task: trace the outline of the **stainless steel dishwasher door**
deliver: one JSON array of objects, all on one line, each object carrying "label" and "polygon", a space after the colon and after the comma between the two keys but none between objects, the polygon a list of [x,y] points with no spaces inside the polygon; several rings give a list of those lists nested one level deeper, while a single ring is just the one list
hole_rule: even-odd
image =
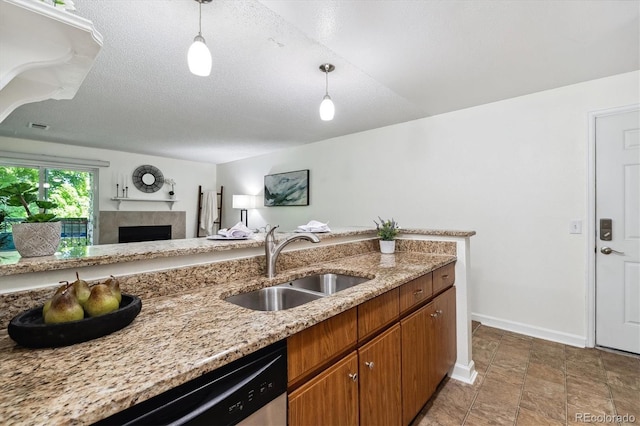
[{"label": "stainless steel dishwasher door", "polygon": [[281,395],[248,417],[239,422],[237,426],[286,426],[287,422],[287,393]]}]

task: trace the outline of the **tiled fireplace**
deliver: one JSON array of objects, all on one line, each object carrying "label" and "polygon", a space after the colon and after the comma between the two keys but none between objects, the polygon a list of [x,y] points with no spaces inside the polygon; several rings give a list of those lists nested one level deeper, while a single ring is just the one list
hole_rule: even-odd
[{"label": "tiled fireplace", "polygon": [[138,227],[161,226],[171,226],[171,239],[181,239],[186,237],[186,212],[182,211],[110,211],[101,211],[99,219],[99,244],[110,244],[119,242],[120,227]]}]

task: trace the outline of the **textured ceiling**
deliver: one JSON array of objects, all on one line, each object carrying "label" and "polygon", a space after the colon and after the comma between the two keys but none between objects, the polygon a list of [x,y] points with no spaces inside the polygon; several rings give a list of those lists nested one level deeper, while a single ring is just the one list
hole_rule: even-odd
[{"label": "textured ceiling", "polygon": [[[640,1],[415,1],[312,1],[215,1],[203,5],[202,30],[213,57],[213,74],[203,78],[189,74],[185,54],[198,30],[198,4],[192,0],[75,0],[76,14],[92,20],[104,39],[104,48],[74,99],[27,104],[15,110],[0,126],[0,135],[51,141],[215,163],[222,163],[299,145],[583,81],[640,69]],[[334,121],[321,122],[317,110],[324,93],[324,76],[317,68],[326,61],[337,67],[329,76],[329,91],[337,108]],[[29,121],[50,125],[49,131],[27,128]]]}]

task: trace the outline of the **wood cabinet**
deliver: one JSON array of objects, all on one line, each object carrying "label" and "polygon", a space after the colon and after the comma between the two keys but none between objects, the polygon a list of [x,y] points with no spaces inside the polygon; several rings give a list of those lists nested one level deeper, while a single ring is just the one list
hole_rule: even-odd
[{"label": "wood cabinet", "polygon": [[288,371],[288,382],[290,386],[312,373],[329,361],[355,347],[357,339],[357,308],[353,308],[347,311],[326,320],[288,338],[287,343]]},{"label": "wood cabinet", "polygon": [[435,355],[433,373],[434,389],[447,374],[456,362],[457,352],[456,327],[456,287],[452,287],[443,293],[434,300],[434,305],[436,317],[432,317],[433,337],[431,350]]},{"label": "wood cabinet", "polygon": [[399,295],[400,313],[403,314],[408,312],[415,307],[430,299],[433,293],[433,273],[428,273],[401,286]]},{"label": "wood cabinet", "polygon": [[357,375],[358,367],[357,352],[354,351],[336,364],[328,368],[317,376],[294,391],[289,396],[289,425],[311,426],[316,425],[359,425],[358,388],[358,380]]},{"label": "wood cabinet", "polygon": [[400,426],[402,421],[401,398],[401,338],[400,327],[397,323],[390,329],[363,346],[358,350],[360,386],[359,391],[360,425],[373,425]]},{"label": "wood cabinet", "polygon": [[289,402],[289,425],[380,425],[391,426],[409,425],[434,392],[437,385],[452,367],[456,360],[455,289],[452,285],[454,277],[453,263],[390,291],[288,338]]},{"label": "wood cabinet", "polygon": [[432,363],[430,351],[431,332],[430,325],[430,314],[434,311],[432,302],[401,321],[402,357],[402,416],[404,425],[408,425],[417,414],[433,392],[430,386],[430,367]]},{"label": "wood cabinet", "polygon": [[396,288],[370,300],[358,306],[358,340],[362,341],[393,322],[397,322],[399,317],[399,307],[398,298],[399,290]]},{"label": "wood cabinet", "polygon": [[401,320],[402,348],[402,394],[403,424],[408,425],[414,417],[418,414],[425,403],[433,394],[437,386],[455,363],[456,358],[455,307],[455,287],[451,287],[428,304],[409,316]]},{"label": "wood cabinet", "polygon": [[435,295],[448,287],[453,285],[455,281],[455,263],[451,263],[433,271],[433,294]]}]

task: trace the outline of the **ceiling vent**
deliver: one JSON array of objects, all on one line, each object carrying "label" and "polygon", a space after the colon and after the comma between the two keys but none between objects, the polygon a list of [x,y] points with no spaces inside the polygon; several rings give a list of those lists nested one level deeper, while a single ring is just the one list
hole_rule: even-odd
[{"label": "ceiling vent", "polygon": [[50,126],[45,124],[30,122],[29,121],[28,127],[31,128],[39,130],[49,130]]}]

